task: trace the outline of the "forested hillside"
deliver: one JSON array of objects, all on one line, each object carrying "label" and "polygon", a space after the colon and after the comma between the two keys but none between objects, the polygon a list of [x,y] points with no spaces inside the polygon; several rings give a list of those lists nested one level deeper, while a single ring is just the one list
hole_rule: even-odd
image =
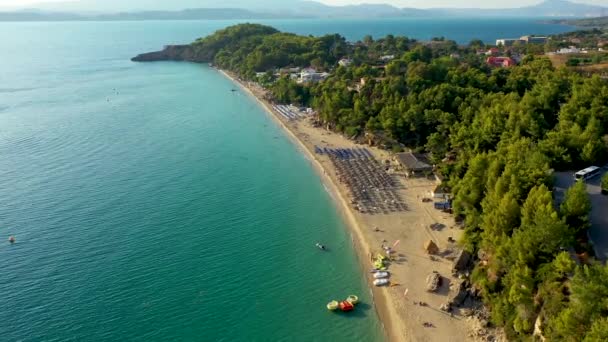
[{"label": "forested hillside", "polygon": [[288,66],[306,67],[311,65],[328,68],[334,66],[339,58],[347,54],[346,43],[345,39],[338,35],[329,35],[321,37],[308,37],[287,33],[282,33],[273,28],[256,24],[243,24],[221,30],[212,35],[198,40],[192,45],[199,56],[203,56],[207,61],[212,61],[220,67],[240,73],[245,76],[252,77],[256,71],[266,71]]},{"label": "forested hillside", "polygon": [[[464,48],[442,38],[424,43],[392,35],[376,41],[370,37],[349,45],[341,36],[305,37],[282,33],[257,25],[242,25],[223,30],[194,44],[221,68],[229,69],[253,80],[256,72],[272,71],[261,81],[271,89],[278,101],[308,104],[316,109],[323,124],[350,137],[379,131],[394,142],[392,148],[398,150],[405,146],[429,154],[455,194],[455,215],[465,221],[463,245],[478,257],[471,279],[492,312],[492,322],[503,327],[512,339],[528,339],[539,317],[546,337],[553,341],[608,341],[608,268],[587,259],[573,257],[593,253],[586,236],[590,206],[583,182],[569,190],[561,207],[554,206],[552,169],[573,169],[605,163],[608,155],[608,83],[598,77],[587,78],[566,69],[555,69],[548,59],[527,55],[516,67],[492,69],[485,64],[485,57],[475,53],[483,44],[477,41]],[[310,65],[332,72],[328,80],[315,84],[297,84],[286,76],[274,76],[275,69]],[[341,57],[349,57],[353,62],[349,67],[335,67]],[[378,62],[382,55],[396,55],[388,64]]]}]

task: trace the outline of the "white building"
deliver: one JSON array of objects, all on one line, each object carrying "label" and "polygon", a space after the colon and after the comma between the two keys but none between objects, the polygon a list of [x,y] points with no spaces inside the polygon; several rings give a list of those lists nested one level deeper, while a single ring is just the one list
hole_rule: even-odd
[{"label": "white building", "polygon": [[312,83],[321,81],[325,79],[329,76],[329,74],[325,72],[321,73],[317,72],[315,69],[309,68],[308,69],[304,69],[300,72],[300,76],[297,82],[300,83]]},{"label": "white building", "polygon": [[392,60],[396,57],[393,55],[383,55],[385,56],[381,56],[380,59],[381,60],[385,62],[387,62]]},{"label": "white building", "polygon": [[557,54],[573,54],[580,53],[581,51],[581,50],[573,46],[568,47],[570,48],[562,48],[557,51]]},{"label": "white building", "polygon": [[345,58],[343,58],[339,60],[338,64],[341,66],[346,67],[350,66],[353,62],[351,59]]},{"label": "white building", "polygon": [[496,40],[496,46],[505,46],[505,47],[514,45],[516,42],[520,42],[522,40],[518,39],[500,39]]}]

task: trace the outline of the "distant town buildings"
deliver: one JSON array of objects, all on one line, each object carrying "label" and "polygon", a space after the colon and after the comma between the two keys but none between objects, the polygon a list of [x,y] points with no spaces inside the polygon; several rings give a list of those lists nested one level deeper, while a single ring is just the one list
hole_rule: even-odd
[{"label": "distant town buildings", "polygon": [[513,59],[509,57],[498,57],[492,56],[487,58],[486,63],[491,66],[496,67],[510,67],[516,65],[516,61]]}]

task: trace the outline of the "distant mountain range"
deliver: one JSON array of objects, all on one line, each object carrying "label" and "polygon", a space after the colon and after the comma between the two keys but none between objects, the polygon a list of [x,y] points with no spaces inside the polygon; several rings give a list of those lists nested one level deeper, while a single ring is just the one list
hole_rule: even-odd
[{"label": "distant mountain range", "polygon": [[135,12],[101,13],[79,14],[65,12],[58,12],[44,11],[36,9],[32,10],[25,10],[10,12],[0,12],[0,22],[5,21],[117,21],[140,20],[211,20],[234,19],[255,19],[276,18],[276,16],[268,13],[257,13],[243,9],[208,8],[206,9],[189,9],[178,11],[145,11]]},{"label": "distant mountain range", "polygon": [[173,8],[179,5],[183,6],[196,4],[196,0],[178,0],[174,1],[156,0],[132,0],[128,8],[149,8],[154,10],[123,10],[125,1],[107,0],[98,12],[85,12],[87,3],[95,0],[83,0],[78,2],[48,4],[35,9],[6,12],[0,12],[0,21],[56,21],[79,20],[169,20],[237,19],[295,18],[349,18],[392,17],[446,17],[450,16],[491,17],[590,17],[608,16],[608,7],[575,3],[564,0],[547,0],[537,5],[518,8],[494,9],[457,9],[453,8],[433,9],[400,8],[383,4],[369,4],[342,6],[330,6],[311,1],[301,1],[289,2],[278,0],[247,1],[248,5],[242,0],[210,1],[210,8],[197,8],[174,11],[167,10],[169,4]]}]

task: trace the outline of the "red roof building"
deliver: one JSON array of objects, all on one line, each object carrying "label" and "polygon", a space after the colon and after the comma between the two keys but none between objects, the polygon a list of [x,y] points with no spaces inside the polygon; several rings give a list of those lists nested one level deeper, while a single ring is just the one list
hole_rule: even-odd
[{"label": "red roof building", "polygon": [[496,67],[510,67],[516,65],[516,61],[509,57],[493,57],[493,56],[487,58],[486,63],[491,66]]}]

